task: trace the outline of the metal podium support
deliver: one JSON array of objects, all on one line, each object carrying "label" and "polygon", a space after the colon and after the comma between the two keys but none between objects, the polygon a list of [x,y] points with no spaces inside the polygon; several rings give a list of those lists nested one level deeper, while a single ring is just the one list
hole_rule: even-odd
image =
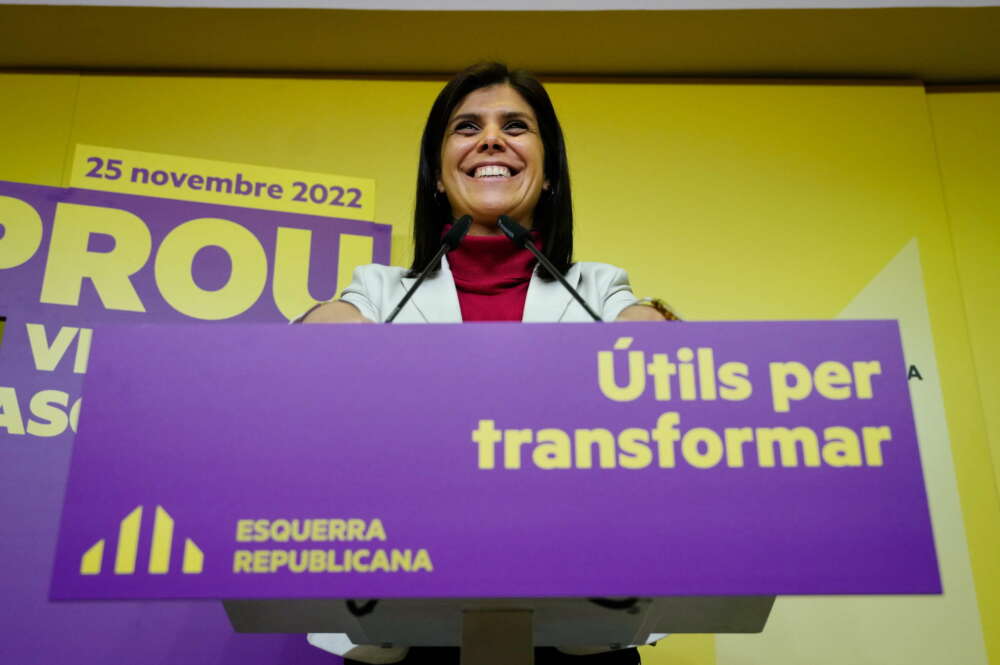
[{"label": "metal podium support", "polygon": [[469,610],[462,613],[461,656],[461,665],[534,665],[534,651],[532,621],[532,612],[528,610]]}]

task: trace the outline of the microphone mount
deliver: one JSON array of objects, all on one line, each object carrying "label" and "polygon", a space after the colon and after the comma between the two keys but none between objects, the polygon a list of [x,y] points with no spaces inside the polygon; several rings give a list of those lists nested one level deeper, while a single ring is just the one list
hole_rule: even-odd
[{"label": "microphone mount", "polygon": [[384,323],[392,323],[405,305],[423,282],[433,267],[437,266],[441,258],[446,252],[457,248],[467,233],[473,220],[470,215],[465,215],[456,221],[442,239],[442,244],[436,253],[419,274],[416,280],[387,318]]},{"label": "microphone mount", "polygon": [[520,247],[528,249],[545,269],[551,275],[561,283],[592,318],[596,322],[602,322],[602,320],[584,300],[580,294],[569,284],[563,276],[547,257],[539,251],[531,241],[530,232],[506,215],[501,215],[498,220],[498,225],[501,231],[513,242]]}]

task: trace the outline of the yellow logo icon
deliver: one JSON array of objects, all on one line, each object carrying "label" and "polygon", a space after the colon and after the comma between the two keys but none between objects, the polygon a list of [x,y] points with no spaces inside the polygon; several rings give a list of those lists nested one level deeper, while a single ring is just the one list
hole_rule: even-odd
[{"label": "yellow logo icon", "polygon": [[[135,508],[120,522],[114,566],[115,574],[123,575],[134,574],[137,565],[139,535],[143,512],[143,505]],[[148,566],[148,573],[153,574],[164,574],[170,571],[170,557],[174,531],[174,520],[162,506],[156,506]],[[101,574],[106,539],[100,539],[81,556],[80,572],[83,576]],[[203,570],[203,552],[190,538],[185,538],[181,569],[184,574],[200,574]]]}]

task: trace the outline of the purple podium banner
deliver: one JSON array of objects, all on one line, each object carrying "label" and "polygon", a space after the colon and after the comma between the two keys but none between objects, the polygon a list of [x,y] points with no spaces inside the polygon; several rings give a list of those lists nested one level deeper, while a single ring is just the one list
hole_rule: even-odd
[{"label": "purple podium banner", "polygon": [[51,590],[52,599],[500,597],[773,594],[928,594],[941,589],[897,324],[890,321],[651,324],[484,324],[405,326],[105,326],[95,334],[64,506]]}]

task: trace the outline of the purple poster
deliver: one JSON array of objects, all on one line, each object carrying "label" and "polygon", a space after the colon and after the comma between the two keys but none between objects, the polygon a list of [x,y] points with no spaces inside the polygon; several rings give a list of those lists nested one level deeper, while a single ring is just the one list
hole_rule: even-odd
[{"label": "purple poster", "polygon": [[291,658],[298,662],[330,662],[328,656],[309,647],[300,636],[235,636],[217,603],[51,603],[48,598],[56,537],[75,430],[82,412],[81,387],[92,346],[99,343],[93,326],[106,323],[279,322],[303,302],[332,297],[337,287],[339,249],[344,236],[370,239],[376,263],[389,260],[390,227],[383,224],[130,195],[2,182],[0,186],[0,314],[7,318],[0,355],[0,536],[4,544],[0,551],[0,622],[5,626],[0,661],[7,663],[82,663],[141,662],[230,663],[271,662]]},{"label": "purple poster", "polygon": [[941,590],[898,330],[892,321],[651,324],[479,324],[424,326],[109,326],[98,329],[86,383],[87,406],[74,450],[52,586],[56,599],[178,598],[640,596],[752,594],[928,594]]}]

